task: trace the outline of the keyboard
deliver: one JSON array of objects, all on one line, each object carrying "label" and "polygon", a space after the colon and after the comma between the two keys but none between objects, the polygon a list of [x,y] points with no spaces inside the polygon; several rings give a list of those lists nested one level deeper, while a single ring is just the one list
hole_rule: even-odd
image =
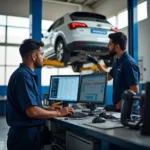
[{"label": "keyboard", "polygon": [[89,116],[87,114],[80,112],[74,112],[76,113],[66,115],[65,117],[74,118],[83,118]]}]

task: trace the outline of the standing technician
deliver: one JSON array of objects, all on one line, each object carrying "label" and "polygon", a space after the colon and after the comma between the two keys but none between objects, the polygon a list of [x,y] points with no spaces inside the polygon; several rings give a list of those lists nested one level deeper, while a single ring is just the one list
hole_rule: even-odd
[{"label": "standing technician", "polygon": [[43,108],[41,103],[37,85],[37,76],[34,72],[36,68],[41,68],[43,65],[43,52],[42,48],[44,45],[42,42],[30,39],[25,39],[27,40],[24,40],[19,49],[21,57],[23,62],[19,67],[11,76],[8,84],[7,95],[8,100],[7,101],[7,111],[6,115],[7,123],[10,127],[8,134],[7,144],[8,150],[39,150],[41,149],[40,140],[40,126],[44,123],[44,119],[49,118],[63,116],[74,112],[73,108],[69,107],[64,108],[57,110],[56,109],[51,107],[51,109],[47,110]]},{"label": "standing technician", "polygon": [[[127,38],[125,34],[121,32],[119,32],[115,33],[109,34],[109,38],[110,40],[108,46],[109,52],[111,55],[115,55],[117,59],[116,62],[113,67],[108,74],[108,80],[114,79],[113,80],[113,100],[114,108],[116,111],[120,111],[122,101],[121,100],[121,96],[124,91],[129,89],[135,92],[135,93],[139,93],[139,85],[138,87],[140,77],[140,73],[139,68],[134,59],[127,53],[126,48]],[[101,66],[103,65],[99,64],[97,59],[96,58],[89,55],[87,60],[97,65],[97,68],[102,72],[108,72]],[[137,101],[134,105],[133,113],[135,114],[139,114],[138,105]]]}]

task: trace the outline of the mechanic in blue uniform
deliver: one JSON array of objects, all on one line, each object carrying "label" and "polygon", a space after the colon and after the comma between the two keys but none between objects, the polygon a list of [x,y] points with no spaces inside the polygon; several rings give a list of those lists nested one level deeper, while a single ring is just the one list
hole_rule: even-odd
[{"label": "mechanic in blue uniform", "polygon": [[69,107],[62,108],[62,109],[58,107],[51,107],[46,109],[42,108],[42,107],[38,90],[37,83],[37,76],[34,71],[37,68],[41,68],[43,64],[43,52],[42,48],[44,45],[42,42],[30,39],[25,39],[27,40],[24,40],[19,49],[23,62],[19,67],[11,76],[8,84],[7,97],[8,98],[7,103],[7,113],[6,115],[7,123],[10,127],[8,134],[7,144],[8,150],[39,150],[41,149],[40,138],[40,128],[46,118],[57,117],[66,115],[74,112],[73,108]]},{"label": "mechanic in blue uniform", "polygon": [[[110,55],[115,55],[117,59],[113,67],[108,74],[108,80],[114,79],[113,80],[113,98],[114,110],[119,111],[120,111],[122,101],[121,100],[121,96],[124,91],[129,89],[135,92],[135,93],[139,93],[139,88],[138,84],[139,84],[140,73],[139,68],[134,59],[127,53],[126,48],[127,38],[125,34],[121,32],[119,32],[115,33],[109,34],[109,43],[107,47],[108,47]],[[100,71],[101,72],[107,72],[102,65],[98,63],[98,60],[94,57],[89,55],[87,59],[97,65],[97,67]],[[133,109],[133,113],[135,114],[139,114],[138,103],[138,101],[137,100],[134,104]]]}]

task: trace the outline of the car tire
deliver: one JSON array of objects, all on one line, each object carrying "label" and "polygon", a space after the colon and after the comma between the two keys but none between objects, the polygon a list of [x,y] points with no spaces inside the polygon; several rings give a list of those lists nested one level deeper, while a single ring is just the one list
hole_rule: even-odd
[{"label": "car tire", "polygon": [[71,65],[72,66],[72,70],[75,72],[81,72],[80,69],[81,68],[83,67],[83,64],[78,62],[76,62]]},{"label": "car tire", "polygon": [[65,65],[66,65],[70,57],[70,56],[69,52],[68,52],[63,40],[58,40],[60,41],[57,41],[55,49],[56,54],[56,58],[57,60],[65,63]]},{"label": "car tire", "polygon": [[106,66],[108,67],[112,67],[114,65],[115,61],[116,61],[115,56],[111,56],[109,59],[105,59],[103,60]]}]

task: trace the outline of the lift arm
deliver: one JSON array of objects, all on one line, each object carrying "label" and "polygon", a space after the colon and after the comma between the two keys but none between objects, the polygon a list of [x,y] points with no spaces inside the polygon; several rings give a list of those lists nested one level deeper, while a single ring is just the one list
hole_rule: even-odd
[{"label": "lift arm", "polygon": [[60,67],[64,67],[65,66],[64,63],[57,60],[54,60],[44,59],[43,66],[49,66]]},{"label": "lift arm", "polygon": [[[65,67],[64,63],[57,60],[54,60],[44,59],[43,66],[47,66],[60,67]],[[94,66],[84,68],[80,68],[80,71],[91,70],[97,70],[97,66],[96,65],[92,65]],[[109,68],[104,64],[102,64],[104,68]]]}]

